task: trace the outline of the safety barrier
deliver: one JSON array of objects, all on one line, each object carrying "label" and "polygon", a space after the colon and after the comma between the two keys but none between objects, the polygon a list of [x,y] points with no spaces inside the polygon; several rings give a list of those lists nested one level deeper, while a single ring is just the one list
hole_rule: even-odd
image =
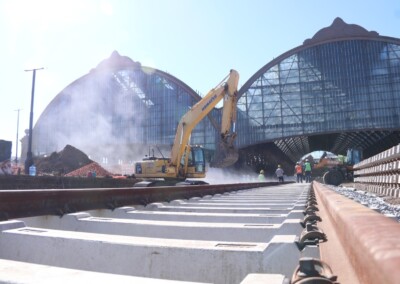
[{"label": "safety barrier", "polygon": [[364,190],[382,195],[396,197],[400,197],[400,144],[362,161],[354,166],[354,174],[355,188]]}]

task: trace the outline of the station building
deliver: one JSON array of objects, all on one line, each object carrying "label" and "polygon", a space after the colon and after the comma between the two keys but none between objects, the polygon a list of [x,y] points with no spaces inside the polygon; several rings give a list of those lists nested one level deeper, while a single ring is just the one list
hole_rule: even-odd
[{"label": "station building", "polygon": [[[337,17],[330,26],[322,29],[301,45],[283,53],[254,73],[240,89],[237,110],[237,138],[236,145],[240,150],[239,166],[249,166],[256,170],[260,168],[273,169],[278,162],[288,167],[307,153],[317,150],[324,150],[338,154],[344,154],[348,148],[360,148],[366,158],[400,143],[400,39],[381,35],[374,31],[369,31],[357,25],[346,23]],[[128,165],[146,155],[168,156],[179,119],[202,97],[178,78],[162,71],[144,66],[115,52],[86,75],[73,82],[58,94],[41,115],[34,127],[32,149],[34,156],[47,155],[70,144],[88,154],[91,158],[104,165]],[[222,109],[215,109],[193,130],[190,143],[203,145],[210,159],[215,149]],[[26,155],[26,136],[23,140],[22,154]]]}]

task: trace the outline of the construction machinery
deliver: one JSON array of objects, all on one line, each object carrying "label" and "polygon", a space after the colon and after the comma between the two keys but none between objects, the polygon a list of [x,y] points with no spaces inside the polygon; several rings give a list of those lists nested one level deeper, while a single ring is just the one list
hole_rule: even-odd
[{"label": "construction machinery", "polygon": [[362,153],[360,149],[347,149],[347,156],[339,156],[335,159],[327,157],[327,153],[325,151],[319,160],[319,162],[313,165],[313,173],[314,171],[322,173],[323,181],[326,184],[334,185],[336,186],[340,184],[345,181],[349,182],[353,182],[353,166],[361,161],[362,157]]},{"label": "construction machinery", "polygon": [[237,97],[237,91],[239,76],[238,71],[232,70],[216,87],[212,89],[183,116],[178,124],[172,148],[170,157],[158,157],[152,156],[135,163],[135,177],[146,179],[160,179],[176,181],[183,181],[189,178],[204,178],[206,174],[206,163],[204,154],[204,150],[201,146],[189,144],[192,131],[197,124],[208,115],[219,102],[223,99],[223,106],[220,133],[220,140],[217,146],[213,161],[209,166],[222,168],[232,165],[238,160],[238,153],[233,144],[236,136],[235,130]]}]

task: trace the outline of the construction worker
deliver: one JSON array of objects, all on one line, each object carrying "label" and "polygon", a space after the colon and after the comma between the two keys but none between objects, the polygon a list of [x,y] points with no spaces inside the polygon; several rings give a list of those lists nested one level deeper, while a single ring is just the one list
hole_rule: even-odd
[{"label": "construction worker", "polygon": [[306,159],[304,165],[304,169],[305,179],[306,183],[312,182],[311,181],[311,175],[312,169],[311,164],[308,159]]},{"label": "construction worker", "polygon": [[285,182],[284,181],[284,172],[280,165],[278,165],[278,167],[275,172],[276,176],[278,177],[278,181],[281,183]]},{"label": "construction worker", "polygon": [[297,162],[295,167],[296,179],[297,183],[302,183],[303,181],[303,171],[302,167],[299,162]]},{"label": "construction worker", "polygon": [[258,179],[260,182],[264,182],[265,180],[264,172],[265,171],[261,170],[259,176],[258,175]]}]

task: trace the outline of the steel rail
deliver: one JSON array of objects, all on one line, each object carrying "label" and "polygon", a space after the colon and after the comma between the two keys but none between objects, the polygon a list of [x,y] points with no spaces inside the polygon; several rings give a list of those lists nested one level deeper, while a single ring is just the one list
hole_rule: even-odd
[{"label": "steel rail", "polygon": [[85,189],[60,189],[0,190],[0,220],[48,215],[62,215],[86,210],[105,209],[114,209],[118,207],[130,205],[145,205],[156,202],[168,202],[177,199],[188,199],[194,197],[202,197],[206,195],[222,194],[228,192],[252,188],[276,185],[278,182],[267,182],[263,183],[246,183],[207,185],[176,186],[168,187],[126,188],[107,188]]},{"label": "steel rail", "polygon": [[[364,284],[373,283],[399,283],[400,275],[400,249],[399,245],[400,225],[396,222],[370,209],[331,190],[325,186],[317,182],[313,182],[313,189],[315,190],[319,206],[324,208],[335,233],[347,256],[340,259],[343,262],[348,259],[360,282]],[[322,259],[330,263],[338,262],[337,254],[338,250],[336,248],[332,259]],[[334,268],[337,275],[345,275],[349,273]],[[322,251],[320,256],[325,257]]]}]

